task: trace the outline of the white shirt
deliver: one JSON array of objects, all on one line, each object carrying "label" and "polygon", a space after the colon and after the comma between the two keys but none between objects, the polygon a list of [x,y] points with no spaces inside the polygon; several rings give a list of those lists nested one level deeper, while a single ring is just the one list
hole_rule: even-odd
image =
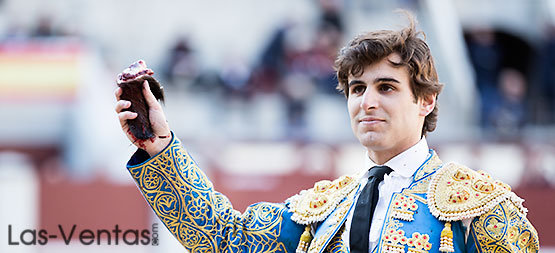
[{"label": "white shirt", "polygon": [[[408,187],[413,181],[413,175],[416,171],[427,159],[430,154],[426,139],[423,137],[418,143],[403,152],[392,158],[384,164],[393,170],[389,175],[385,175],[383,181],[378,185],[379,193],[379,197],[372,221],[369,236],[369,252],[371,252],[378,243],[382,227],[384,223],[386,213],[393,193],[399,192],[404,188]],[[350,230],[354,209],[348,214],[345,226],[345,231],[342,236],[344,242],[349,245]],[[365,171],[376,165],[369,157],[366,153],[365,164]],[[368,171],[358,180],[363,188],[368,181]]]}]

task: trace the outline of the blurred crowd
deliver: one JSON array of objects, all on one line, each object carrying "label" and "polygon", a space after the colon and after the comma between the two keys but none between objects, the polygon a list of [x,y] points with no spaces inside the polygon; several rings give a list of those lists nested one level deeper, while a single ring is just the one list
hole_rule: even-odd
[{"label": "blurred crowd", "polygon": [[[321,17],[309,47],[301,47],[289,39],[295,24],[289,23],[279,27],[266,45],[255,66],[250,67],[235,61],[230,61],[218,72],[198,72],[193,50],[185,38],[180,38],[170,52],[165,70],[167,80],[174,86],[189,85],[193,91],[208,92],[218,91],[230,99],[240,99],[246,101],[260,93],[275,93],[281,95],[286,107],[291,134],[301,133],[305,122],[305,103],[315,94],[337,95],[335,78],[332,66],[336,54],[345,41],[340,5],[323,5]],[[477,106],[480,114],[477,118],[480,126],[483,130],[506,137],[517,136],[525,126],[547,126],[555,124],[555,25],[548,25],[544,39],[532,44],[513,34],[484,26],[470,29],[464,33],[468,56],[475,72],[475,84],[479,97]]]},{"label": "blurred crowd", "polygon": [[[189,37],[178,37],[166,51],[167,55],[160,67],[164,84],[171,91],[215,94],[225,100],[248,104],[255,97],[262,94],[276,94],[282,102],[284,111],[287,116],[287,136],[294,138],[303,138],[306,131],[306,104],[315,94],[341,98],[335,88],[337,81],[334,75],[333,64],[337,52],[347,41],[341,1],[318,1],[319,17],[310,34],[310,43],[299,43],[296,37],[298,25],[295,21],[286,21],[276,28],[253,64],[248,64],[239,57],[227,59],[221,68],[215,70],[202,68],[194,47]],[[469,58],[475,73],[475,84],[479,96],[477,108],[480,114],[476,116],[482,129],[505,136],[517,136],[525,126],[550,126],[555,124],[555,25],[550,24],[545,30],[545,35],[542,40],[532,43],[510,32],[484,26],[468,29],[464,33]],[[63,27],[54,27],[51,17],[42,16],[31,31],[26,31],[16,26],[9,28],[4,40],[74,36],[75,32]]]},{"label": "blurred crowd", "polygon": [[479,121],[482,128],[495,131],[503,135],[516,135],[526,125],[551,125],[555,123],[555,29],[554,25],[549,25],[543,40],[536,42],[537,44],[531,45],[522,39],[503,31],[497,31],[487,27],[482,27],[470,30],[465,36],[470,60],[475,71],[475,82],[479,95],[481,117]]},{"label": "blurred crowd", "polygon": [[263,94],[271,94],[278,95],[282,103],[287,116],[287,136],[295,138],[303,138],[306,128],[306,104],[314,94],[322,94],[334,96],[338,96],[333,66],[336,54],[344,40],[344,26],[341,16],[341,1],[319,1],[321,13],[310,35],[310,42],[305,45],[296,38],[298,25],[293,21],[286,21],[275,30],[267,42],[253,66],[248,66],[238,59],[228,59],[222,68],[216,71],[199,71],[195,56],[195,50],[191,46],[187,38],[179,38],[171,49],[164,68],[165,77],[168,84],[178,89],[185,87],[188,91],[218,94],[224,99],[249,103],[255,96]]}]

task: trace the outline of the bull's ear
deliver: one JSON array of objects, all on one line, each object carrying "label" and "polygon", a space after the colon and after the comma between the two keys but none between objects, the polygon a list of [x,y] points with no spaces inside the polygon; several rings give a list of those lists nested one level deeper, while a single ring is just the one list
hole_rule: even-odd
[{"label": "bull's ear", "polygon": [[150,88],[151,91],[157,100],[164,102],[165,100],[163,87],[161,85],[156,79],[151,76],[147,76],[143,79],[148,81]]}]

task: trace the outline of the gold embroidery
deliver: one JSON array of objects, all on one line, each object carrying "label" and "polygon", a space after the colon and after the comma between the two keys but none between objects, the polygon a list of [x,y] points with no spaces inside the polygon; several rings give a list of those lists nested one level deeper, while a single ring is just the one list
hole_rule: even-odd
[{"label": "gold embroidery", "polygon": [[409,247],[408,252],[412,252],[425,253],[429,251],[432,247],[432,243],[429,243],[429,239],[430,239],[428,234],[421,234],[417,232],[414,232],[411,238],[407,240],[407,244]]},{"label": "gold embroidery", "polygon": [[[399,194],[395,194],[383,230],[381,235],[380,252],[391,253],[400,253],[405,252],[405,247],[410,239],[405,236],[404,230],[400,229],[403,225],[398,219],[409,221],[414,220],[414,214],[418,207],[416,201],[426,204],[426,198],[418,195],[427,193],[430,179],[429,175],[437,170],[441,165],[441,161],[435,152],[429,160],[415,173],[415,182],[410,187],[405,189]],[[425,236],[418,233],[413,233],[411,243],[407,250],[410,252],[426,252],[433,246],[429,241],[429,235],[425,234]],[[401,219],[403,215],[406,219]],[[404,212],[405,215],[399,214]]]},{"label": "gold embroidery", "polygon": [[398,194],[397,196],[396,194],[391,204],[392,212],[392,216],[395,218],[407,221],[411,221],[414,220],[413,216],[415,211],[419,208],[414,197],[408,196],[402,194]]},{"label": "gold embroidery", "polygon": [[414,179],[414,181],[417,181],[432,173],[436,170],[441,166],[442,162],[437,155],[438,154],[434,151],[433,150],[432,156],[423,166],[423,167],[416,172]]},{"label": "gold embroidery", "polygon": [[404,225],[396,220],[392,220],[388,224],[381,238],[382,242],[382,252],[389,253],[400,253],[405,252],[405,245],[409,246],[408,247],[408,252],[425,253],[432,249],[432,245],[429,241],[430,237],[428,234],[421,234],[415,231],[410,238],[405,237],[405,232],[400,228]]},{"label": "gold embroidery", "polygon": [[526,248],[530,242],[531,236],[530,231],[525,231],[519,236],[518,240],[518,244],[519,248]]},{"label": "gold embroidery", "polygon": [[347,252],[348,247],[345,243],[342,238],[342,235],[345,231],[345,225],[344,224],[332,239],[329,243],[325,250],[325,252]]},{"label": "gold embroidery", "polygon": [[507,237],[507,239],[509,243],[513,244],[517,242],[519,234],[518,228],[516,226],[512,226],[509,230],[508,228]]},{"label": "gold embroidery", "polygon": [[505,200],[497,205],[493,208],[473,221],[471,225],[471,236],[473,236],[477,249],[481,252],[537,252],[539,246],[537,232],[515,204],[509,200]]},{"label": "gold embroidery", "polygon": [[486,227],[488,234],[492,237],[497,239],[504,235],[501,233],[504,231],[505,225],[503,222],[499,221],[496,217],[492,216],[486,223],[488,224]]},{"label": "gold embroidery", "polygon": [[405,248],[405,244],[407,243],[407,239],[405,236],[405,232],[399,228],[403,225],[397,220],[391,220],[387,225],[383,233],[381,238],[382,242],[382,252],[387,253],[403,253]]},{"label": "gold embroidery", "polygon": [[441,233],[440,240],[440,246],[439,251],[442,252],[454,252],[453,233],[450,222],[445,222],[444,224],[444,228]]},{"label": "gold embroidery", "polygon": [[346,219],[346,214],[349,210],[353,204],[354,197],[358,191],[352,190],[343,202],[338,205],[332,217],[328,218],[329,222],[335,222],[326,229],[324,234],[317,237],[313,240],[311,244],[308,252],[313,253],[317,252],[321,252],[327,245],[328,240],[333,236],[337,235],[339,229],[344,223],[345,217]]},{"label": "gold embroidery", "polygon": [[213,189],[212,184],[189,155],[181,146],[180,140],[174,139],[171,144],[158,155],[144,163],[137,166],[128,168],[147,201],[160,219],[176,237],[186,249],[192,252],[282,252],[286,251],[285,245],[278,240],[281,230],[282,216],[286,209],[282,204],[260,203],[250,206],[243,214],[233,209],[227,198]]},{"label": "gold embroidery", "polygon": [[493,181],[490,176],[484,173],[479,173],[461,165],[450,163],[445,165],[437,171],[430,183],[427,195],[428,206],[432,214],[439,219],[443,221],[454,221],[476,217],[486,212],[502,201],[509,199],[517,203],[521,211],[525,214],[526,210],[521,204],[523,200],[508,190],[502,183]]},{"label": "gold embroidery", "polygon": [[300,224],[306,225],[325,220],[330,213],[334,211],[340,201],[344,199],[359,183],[352,177],[348,176],[343,176],[331,182],[327,180],[317,182],[313,188],[308,190],[304,190],[299,194],[293,196],[286,201],[289,205],[289,211],[293,213],[291,219]]},{"label": "gold embroidery", "polygon": [[431,158],[424,164],[423,164],[421,169],[417,170],[414,179],[414,183],[410,186],[410,190],[406,189],[404,191],[409,190],[410,193],[425,193],[428,191],[428,187],[430,179],[431,178],[427,176],[435,172],[442,164],[442,162],[434,151]]},{"label": "gold embroidery", "polygon": [[327,229],[324,235],[318,237],[313,240],[312,241],[310,245],[309,251],[308,251],[309,253],[320,252],[324,246],[325,242],[330,235],[331,237],[331,229]]},{"label": "gold embroidery", "polygon": [[428,190],[429,183],[430,181],[430,177],[428,177],[416,182],[414,182],[410,189],[406,189],[405,191],[407,192],[414,193],[418,193],[425,194]]},{"label": "gold embroidery", "polygon": [[311,225],[306,225],[305,230],[302,234],[298,245],[296,251],[296,253],[306,253],[312,240],[311,229]]}]

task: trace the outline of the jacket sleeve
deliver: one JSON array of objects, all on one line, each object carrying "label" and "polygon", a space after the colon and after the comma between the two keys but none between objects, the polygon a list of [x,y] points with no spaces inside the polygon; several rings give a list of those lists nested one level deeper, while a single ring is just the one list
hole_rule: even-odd
[{"label": "jacket sleeve", "polygon": [[172,134],[171,143],[157,155],[151,157],[143,150],[138,150],[129,161],[127,167],[145,199],[168,229],[181,243],[185,248],[192,252],[294,252],[304,228],[290,220],[291,214],[285,204],[263,203],[253,204],[242,214],[234,209],[229,201],[223,194],[216,192],[209,180],[182,146],[180,141]]},{"label": "jacket sleeve", "polygon": [[539,248],[539,241],[537,233],[535,229],[526,217],[525,213],[520,210],[511,200],[505,200],[497,205],[489,211],[480,216],[476,217],[472,222],[470,226],[470,230],[467,243],[467,252],[538,252]]}]

